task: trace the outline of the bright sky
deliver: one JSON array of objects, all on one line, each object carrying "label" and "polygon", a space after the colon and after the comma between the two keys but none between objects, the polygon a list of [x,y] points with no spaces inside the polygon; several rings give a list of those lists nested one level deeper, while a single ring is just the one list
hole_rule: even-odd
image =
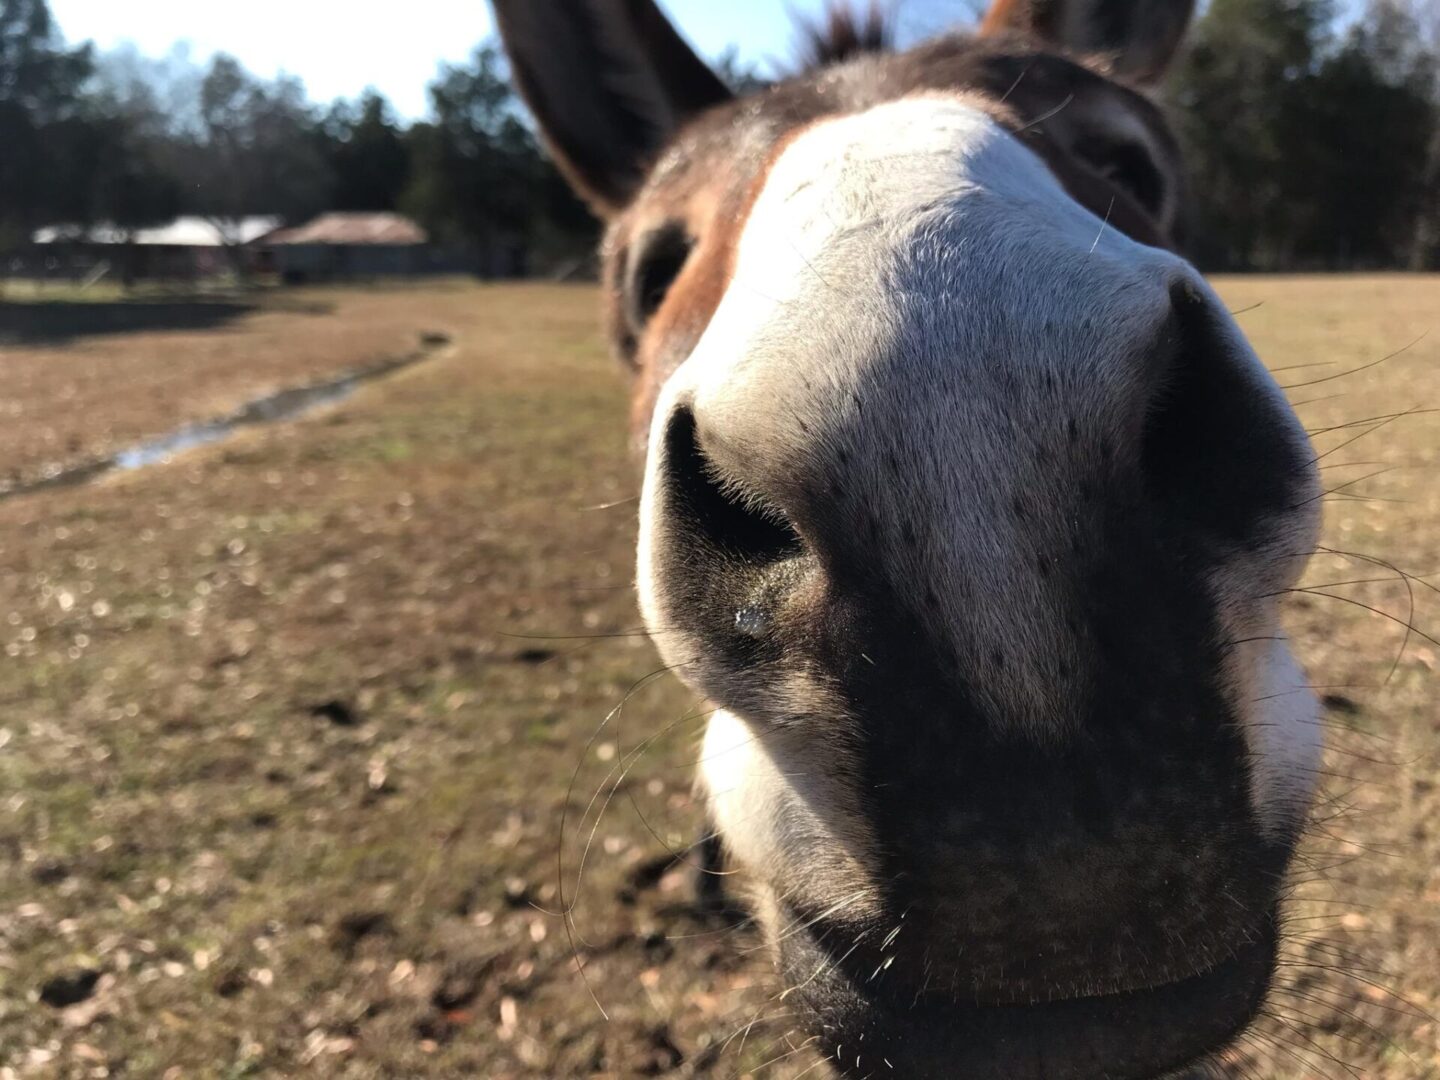
[{"label": "bright sky", "polygon": [[[316,102],[355,96],[369,84],[378,87],[405,116],[418,117],[426,111],[425,87],[441,61],[463,60],[476,44],[493,32],[487,0],[405,0],[399,4],[343,4],[328,0],[181,0],[50,0],[51,9],[68,42],[92,40],[104,51],[130,41],[145,55],[162,56],[178,41],[190,42],[192,58],[203,63],[214,51],[228,51],[259,75],[270,77],[281,71],[300,77]],[[745,59],[758,63],[790,55],[794,29],[787,11],[814,12],[823,8],[823,0],[662,0],[662,4],[703,55],[715,56],[738,44]],[[901,8],[902,30],[915,35],[946,22],[968,22],[969,0],[906,0]],[[403,13],[403,19],[367,17],[366,10]]]}]

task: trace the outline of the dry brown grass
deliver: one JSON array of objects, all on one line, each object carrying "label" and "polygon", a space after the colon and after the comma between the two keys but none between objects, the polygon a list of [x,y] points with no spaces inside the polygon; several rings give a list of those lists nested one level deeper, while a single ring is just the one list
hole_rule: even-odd
[{"label": "dry brown grass", "polygon": [[[1440,712],[1436,706],[1440,622],[1440,412],[1440,369],[1440,281],[1433,277],[1231,278],[1217,283],[1233,310],[1249,309],[1238,319],[1297,404],[1318,449],[1327,490],[1325,549],[1312,563],[1303,594],[1289,598],[1289,626],[1313,680],[1330,699],[1331,743],[1324,796],[1302,868],[1285,975],[1293,990],[1276,995],[1273,1009],[1283,1019],[1270,1026],[1260,1076],[1290,1079],[1362,1075],[1382,1080],[1422,1080],[1440,1072],[1440,834]],[[1425,577],[1408,582],[1391,567]]]},{"label": "dry brown grass", "polygon": [[297,296],[276,293],[259,299],[155,300],[140,303],[76,301],[0,302],[0,361],[6,378],[0,412],[0,491],[55,470],[91,461],[170,430],[184,421],[224,416],[251,399],[406,354],[416,348],[417,333],[434,329],[423,322],[425,306],[415,304],[413,291],[391,290],[309,290]]},{"label": "dry brown grass", "polygon": [[[694,915],[682,873],[635,875],[693,833],[689,769],[702,716],[637,635],[631,581],[635,471],[623,445],[623,385],[597,341],[593,293],[576,287],[470,287],[329,294],[333,316],[263,310],[208,332],[85,337],[49,359],[90,373],[94,422],[125,442],[157,421],[122,384],[165,384],[166,414],[203,415],[269,381],[351,366],[434,328],[457,335],[453,352],[363,390],[339,408],[93,486],[0,502],[0,1043],[0,1067],[24,1076],[348,1076],[797,1075],[810,1061],[784,1055],[787,1026],[752,940]],[[1391,677],[1405,630],[1358,605],[1312,595],[1294,598],[1292,628],[1339,725],[1325,811],[1296,913],[1295,992],[1276,1008],[1315,1023],[1252,1077],[1417,1080],[1440,1075],[1436,903],[1440,898],[1434,643],[1413,635]],[[1386,355],[1440,321],[1440,280],[1254,278],[1220,283],[1246,328],[1269,360],[1292,383],[1327,377]],[[1430,572],[1440,531],[1440,422],[1420,413],[1374,431],[1324,462],[1376,461],[1405,467],[1336,494],[1326,544]],[[1313,429],[1440,403],[1440,332],[1370,371],[1295,391],[1305,416]],[[1325,590],[1407,617],[1408,589],[1381,581]],[[34,415],[60,430],[65,379],[34,375]],[[98,978],[86,999],[66,1008],[41,1001],[42,989],[84,971]],[[1315,583],[1387,576],[1374,564],[1318,560]],[[1440,629],[1432,592],[1415,585],[1415,625]],[[29,420],[0,429],[0,461],[25,444]],[[1327,469],[1336,487],[1376,466]],[[556,872],[560,817],[568,817],[563,872]],[[1364,428],[1317,436],[1327,449]],[[572,908],[574,941],[553,911]]]}]

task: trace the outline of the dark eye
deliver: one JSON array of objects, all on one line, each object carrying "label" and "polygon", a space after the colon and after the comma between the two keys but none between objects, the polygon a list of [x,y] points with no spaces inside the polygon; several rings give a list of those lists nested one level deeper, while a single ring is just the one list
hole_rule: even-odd
[{"label": "dark eye", "polygon": [[1121,143],[1091,138],[1078,143],[1074,148],[1074,153],[1099,174],[1129,193],[1147,210],[1158,214],[1163,206],[1165,189],[1164,180],[1149,153],[1144,147],[1134,143]]},{"label": "dark eye", "polygon": [[694,246],[694,241],[682,224],[672,223],[650,233],[635,247],[629,270],[626,289],[628,314],[632,328],[638,331],[646,325],[660,307],[683,268]]}]

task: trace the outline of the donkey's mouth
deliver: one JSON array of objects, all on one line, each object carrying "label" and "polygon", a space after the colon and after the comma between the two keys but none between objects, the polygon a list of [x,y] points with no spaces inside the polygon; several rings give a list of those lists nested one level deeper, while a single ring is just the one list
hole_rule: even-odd
[{"label": "donkey's mouth", "polygon": [[963,1077],[967,1080],[1157,1080],[1222,1050],[1250,1024],[1262,1005],[1275,969],[1278,939],[1273,911],[1260,933],[1225,960],[1185,978],[1145,989],[1019,1005],[980,1005],[948,990],[931,988],[915,996],[879,993],[868,973],[846,972],[843,958],[830,958],[813,937],[794,938],[782,943],[782,964],[796,988],[790,993],[812,1017],[812,1031],[840,1074],[847,1077],[894,1075],[918,1079]]}]

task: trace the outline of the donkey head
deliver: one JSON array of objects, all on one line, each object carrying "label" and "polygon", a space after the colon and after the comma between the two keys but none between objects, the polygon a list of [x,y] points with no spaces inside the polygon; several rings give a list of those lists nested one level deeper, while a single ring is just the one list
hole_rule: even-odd
[{"label": "donkey head", "polygon": [[1174,138],[1144,90],[1165,71],[1191,15],[1192,0],[1001,0],[976,35],[947,37],[900,54],[856,56],[736,101],[647,0],[496,0],[518,81],[560,163],[606,221],[605,298],[614,349],[634,371],[633,424],[646,456],[638,575],[643,612],[663,656],[717,707],[705,738],[701,785],[726,850],[747,876],[789,1000],[845,1074],[1021,1079],[1152,1078],[1223,1046],[1258,1010],[1275,965],[1278,892],[1309,802],[1318,747],[1315,707],[1279,628],[1276,596],[1295,581],[1317,530],[1316,470],[1302,428],[1218,299],[1169,244],[1185,198]]}]

